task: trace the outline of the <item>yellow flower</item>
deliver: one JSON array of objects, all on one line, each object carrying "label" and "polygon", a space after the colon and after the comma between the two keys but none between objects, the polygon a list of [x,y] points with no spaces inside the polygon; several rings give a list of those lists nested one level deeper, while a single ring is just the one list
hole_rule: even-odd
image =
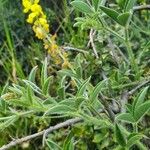
[{"label": "yellow flower", "polygon": [[46,35],[43,31],[41,27],[37,27],[33,26],[33,29],[36,34],[36,38],[37,36],[39,39],[43,39],[47,36]]},{"label": "yellow flower", "polygon": [[43,25],[47,24],[47,20],[44,18],[39,18],[39,22]]},{"label": "yellow flower", "polygon": [[39,0],[34,0],[34,4],[38,4],[39,2]]},{"label": "yellow flower", "polygon": [[49,26],[50,25],[46,24],[44,25],[43,26],[44,30],[47,32],[49,32]]},{"label": "yellow flower", "polygon": [[65,62],[62,64],[62,68],[66,69],[67,68],[71,65],[70,64],[67,59],[63,61]]},{"label": "yellow flower", "polygon": [[41,13],[42,11],[42,10],[41,6],[37,4],[33,4],[31,7],[31,11],[33,12],[37,12]]},{"label": "yellow flower", "polygon": [[32,3],[28,0],[23,0],[22,3],[24,7],[24,13],[27,13],[30,9],[32,5]]},{"label": "yellow flower", "polygon": [[39,18],[39,24],[42,26],[45,31],[45,32],[49,32],[49,26],[46,19],[44,18]]},{"label": "yellow flower", "polygon": [[27,21],[28,23],[32,24],[34,20],[34,18],[38,15],[36,13],[32,13],[30,14],[29,15]]},{"label": "yellow flower", "polygon": [[44,48],[47,49],[49,48],[49,44],[44,44]]}]

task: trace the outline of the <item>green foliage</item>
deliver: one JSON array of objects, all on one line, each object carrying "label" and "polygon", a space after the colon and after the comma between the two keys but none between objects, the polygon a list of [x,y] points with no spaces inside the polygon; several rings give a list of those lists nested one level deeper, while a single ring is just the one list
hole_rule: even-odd
[{"label": "green foliage", "polygon": [[129,105],[127,106],[129,110],[129,113],[127,113],[119,114],[117,117],[117,119],[122,120],[133,123],[138,123],[143,116],[149,111],[150,107],[150,102],[149,100],[145,102],[144,101],[145,97],[149,87],[145,87],[147,88],[144,88],[142,92],[136,97],[133,103],[133,105]]},{"label": "green foliage", "polygon": [[14,149],[31,149],[78,150],[83,150],[87,149],[94,150],[112,149],[117,150],[141,149],[144,150],[149,149],[150,100],[149,89],[150,78],[149,59],[149,54],[150,44],[149,40],[150,34],[150,11],[146,10],[133,11],[136,5],[148,4],[146,0],[120,0],[112,1],[98,0],[77,0],[69,1],[65,0],[60,2],[60,0],[50,1],[43,0],[41,3],[48,17],[52,34],[57,31],[58,42],[64,49],[69,54],[68,58],[71,66],[66,69],[51,63],[51,59],[47,53],[43,51],[43,45],[34,38],[30,28],[26,23],[22,12],[21,3],[17,1],[12,2],[8,0],[4,2],[0,2],[1,24],[0,29],[1,33],[0,46],[0,94],[0,146],[4,145],[15,139],[39,132],[48,128],[56,125],[71,118],[80,118],[82,121],[76,124],[54,131],[46,136],[40,137],[18,145]]}]

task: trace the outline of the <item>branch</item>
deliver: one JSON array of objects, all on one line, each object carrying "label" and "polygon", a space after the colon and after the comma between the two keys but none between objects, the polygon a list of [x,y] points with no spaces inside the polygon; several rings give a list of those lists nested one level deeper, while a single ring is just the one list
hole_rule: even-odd
[{"label": "branch", "polygon": [[70,119],[64,122],[58,124],[54,126],[49,127],[49,128],[37,133],[30,135],[27,136],[22,138],[11,141],[10,143],[1,147],[0,150],[6,150],[12,148],[12,147],[27,141],[40,136],[44,135],[45,133],[47,134],[59,129],[65,127],[78,123],[82,121],[82,119],[78,118],[74,118],[76,119]]},{"label": "branch", "polygon": [[134,88],[130,91],[128,93],[129,95],[133,95],[137,90],[150,83],[150,80],[146,80],[148,81],[145,81],[140,84]]},{"label": "branch", "polygon": [[133,10],[136,11],[142,10],[146,10],[150,9],[150,5],[140,5],[142,6],[137,6],[133,7]]},{"label": "branch", "polygon": [[62,46],[63,49],[67,51],[71,50],[80,52],[85,53],[87,53],[88,55],[89,52],[82,49],[72,47],[68,46]]},{"label": "branch", "polygon": [[[150,5],[142,5],[138,6],[134,6],[133,8],[133,11],[148,10],[150,9]],[[112,8],[117,7],[117,5],[115,4],[109,4],[109,7]]]},{"label": "branch", "polygon": [[114,122],[115,118],[115,115],[113,111],[109,105],[106,99],[102,93],[99,95],[100,100],[101,98],[102,103],[104,106],[112,122]]}]

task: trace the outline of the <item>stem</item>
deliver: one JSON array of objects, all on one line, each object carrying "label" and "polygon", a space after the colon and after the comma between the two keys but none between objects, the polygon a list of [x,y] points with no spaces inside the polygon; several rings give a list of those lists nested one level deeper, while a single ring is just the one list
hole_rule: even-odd
[{"label": "stem", "polygon": [[137,123],[134,123],[133,125],[133,129],[135,133],[138,133],[138,128]]},{"label": "stem", "polygon": [[134,53],[133,53],[129,39],[128,27],[126,27],[125,30],[125,43],[127,50],[129,58],[129,59],[131,66],[132,70],[136,73],[137,76],[138,72],[138,67],[135,60]]}]

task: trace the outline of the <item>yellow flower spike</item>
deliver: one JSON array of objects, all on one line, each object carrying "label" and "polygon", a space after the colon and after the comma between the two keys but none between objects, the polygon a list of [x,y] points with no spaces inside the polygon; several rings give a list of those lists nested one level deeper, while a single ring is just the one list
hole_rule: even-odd
[{"label": "yellow flower spike", "polygon": [[66,68],[66,67],[70,66],[70,65],[67,58],[67,53],[61,50],[56,43],[56,34],[52,36],[51,35],[49,32],[49,25],[47,21],[46,16],[43,12],[42,8],[39,4],[39,0],[22,0],[22,4],[24,8],[24,13],[29,13],[27,20],[28,23],[32,24],[32,28],[35,33],[35,36],[39,39],[43,40],[45,50],[46,48],[51,57],[53,62],[58,65],[62,64],[62,67]]}]

